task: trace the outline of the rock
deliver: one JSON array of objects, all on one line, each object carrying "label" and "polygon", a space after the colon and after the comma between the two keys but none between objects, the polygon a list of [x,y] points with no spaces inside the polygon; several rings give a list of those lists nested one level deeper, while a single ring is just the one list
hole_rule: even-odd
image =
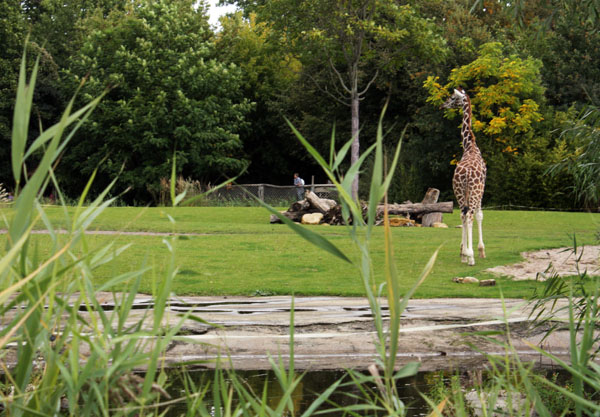
[{"label": "rock", "polygon": [[438,228],[449,228],[447,227],[449,226],[442,222],[434,222],[431,227]]},{"label": "rock", "polygon": [[486,280],[482,280],[479,282],[479,286],[494,286],[496,285],[496,281],[493,279],[490,279]]},{"label": "rock", "polygon": [[528,410],[526,407],[530,407],[524,394],[520,392],[514,392],[509,395],[505,390],[501,390],[496,394],[489,394],[485,392],[479,393],[473,390],[464,395],[466,403],[473,411],[473,416],[480,417],[480,416],[499,417],[510,415],[526,415],[532,417],[536,417],[539,415],[532,409]]},{"label": "rock", "polygon": [[480,282],[477,278],[473,277],[455,277],[454,279],[453,277],[453,282],[460,283],[464,283],[466,284],[471,283],[475,284]]},{"label": "rock", "polygon": [[301,221],[302,224],[316,225],[320,223],[320,222],[323,218],[323,214],[321,213],[309,213],[303,215]]}]

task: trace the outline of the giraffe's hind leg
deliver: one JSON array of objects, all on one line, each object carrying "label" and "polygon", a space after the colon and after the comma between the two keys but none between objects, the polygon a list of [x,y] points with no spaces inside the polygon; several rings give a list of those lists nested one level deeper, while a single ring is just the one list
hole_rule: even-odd
[{"label": "giraffe's hind leg", "polygon": [[486,258],[485,250],[485,246],[483,240],[482,226],[483,218],[483,213],[481,209],[482,208],[478,209],[475,216],[478,224],[478,245],[479,257],[482,258]]},{"label": "giraffe's hind leg", "polygon": [[472,245],[472,213],[467,206],[461,209],[462,232],[461,251],[460,249],[461,259],[461,263],[467,263],[470,265],[474,265],[474,261]]},{"label": "giraffe's hind leg", "polygon": [[461,211],[461,215],[462,233],[460,249],[461,262],[463,263],[467,263],[467,258],[465,254],[465,251],[467,246],[466,233],[467,229],[466,222],[466,218],[465,214]]},{"label": "giraffe's hind leg", "polygon": [[473,246],[472,232],[473,220],[473,211],[471,210],[466,214],[467,236],[467,247],[465,251],[466,259],[467,257],[467,262],[469,266],[474,266],[475,264]]}]

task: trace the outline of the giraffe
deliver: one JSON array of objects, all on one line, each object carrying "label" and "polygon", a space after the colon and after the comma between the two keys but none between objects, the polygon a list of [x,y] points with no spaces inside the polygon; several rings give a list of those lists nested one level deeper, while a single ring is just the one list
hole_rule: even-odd
[{"label": "giraffe", "polygon": [[477,145],[471,126],[472,112],[470,99],[464,90],[460,86],[441,107],[446,109],[455,108],[462,108],[463,116],[461,133],[463,148],[463,155],[456,167],[453,178],[453,189],[461,211],[462,231],[461,254],[461,260],[471,266],[475,265],[472,236],[473,216],[477,219],[478,227],[478,249],[480,258],[485,258],[485,247],[483,241],[482,227],[483,215],[481,208],[481,203],[484,191],[486,176],[486,164]]}]

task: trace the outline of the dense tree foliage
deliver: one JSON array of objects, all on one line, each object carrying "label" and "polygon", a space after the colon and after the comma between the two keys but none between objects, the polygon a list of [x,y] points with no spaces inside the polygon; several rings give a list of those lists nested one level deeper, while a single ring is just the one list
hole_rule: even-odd
[{"label": "dense tree foliage", "polygon": [[[118,175],[124,163],[126,168],[119,178],[122,188],[132,187],[131,198],[141,202],[148,199],[147,195],[158,195],[161,179],[169,176],[174,151],[177,156],[177,169],[182,175],[204,180],[237,174],[242,171],[246,162],[242,154],[242,144],[238,133],[246,124],[244,117],[251,105],[241,94],[241,77],[237,67],[214,60],[214,43],[205,16],[193,8],[192,0],[142,2],[135,8],[111,12],[107,17],[97,13],[86,20],[88,34],[77,54],[72,57],[66,79],[79,82],[89,73],[80,95],[84,101],[98,95],[108,86],[109,91],[98,107],[91,123],[82,126],[82,131],[63,160],[62,170],[79,172],[88,177],[98,165],[102,183]],[[82,186],[81,179],[64,174],[69,189],[74,190]]]},{"label": "dense tree foliage", "polygon": [[[442,40],[436,36],[434,26],[428,21],[420,17],[410,5],[378,0],[307,0],[300,2],[293,0],[271,0],[253,8],[260,20],[268,24],[276,39],[288,50],[293,51],[305,66],[313,70],[303,73],[322,94],[350,109],[350,134],[353,139],[350,162],[357,162],[360,151],[360,103],[378,78],[384,80],[407,61],[407,57],[421,56],[433,61],[439,61],[443,57]],[[358,177],[352,187],[354,196],[358,194]]]},{"label": "dense tree foliage", "polygon": [[[472,97],[475,135],[489,167],[484,204],[563,208],[597,205],[597,109],[600,104],[600,0],[543,0],[504,2],[481,0],[221,0],[238,6],[241,12],[222,19],[220,28],[209,28],[204,2],[186,0],[25,0],[0,2],[0,44],[0,140],[5,144],[10,132],[18,64],[28,35],[30,57],[40,56],[41,64],[30,133],[56,122],[59,112],[84,79],[77,98],[83,102],[109,89],[101,105],[73,139],[71,149],[63,155],[56,174],[69,195],[78,195],[91,172],[99,168],[93,191],[119,174],[119,189],[134,188],[124,198],[130,202],[145,203],[157,201],[161,180],[169,175],[174,154],[178,174],[211,184],[249,167],[242,181],[290,184],[292,172],[300,171],[305,180],[315,174],[317,182],[324,179],[284,122],[289,119],[322,153],[327,154],[334,124],[338,143],[356,137],[363,146],[371,141],[384,104],[388,107],[384,120],[386,143],[391,149],[405,129],[401,161],[391,189],[390,200],[419,200],[428,186],[440,188],[443,198],[452,198],[451,182],[453,163],[462,153],[457,116],[440,111],[437,105],[456,85],[464,86]],[[8,164],[0,168],[0,181],[11,187]],[[0,150],[9,161],[9,148],[3,145]],[[35,170],[35,155],[27,170]],[[368,182],[368,169],[360,178]]]},{"label": "dense tree foliage", "polygon": [[246,182],[257,183],[281,183],[290,182],[294,172],[301,171],[307,159],[299,151],[296,140],[287,134],[289,128],[283,121],[280,102],[282,96],[289,93],[298,75],[300,64],[294,57],[269,40],[271,33],[268,26],[263,23],[258,23],[254,14],[245,20],[239,12],[229,17],[221,19],[222,28],[216,35],[217,55],[224,61],[233,63],[240,68],[243,74],[241,84],[243,96],[255,104],[247,117],[250,127],[241,133],[245,152],[251,162],[243,178]]},{"label": "dense tree foliage", "polygon": [[[531,59],[522,59],[515,55],[509,56],[504,55],[501,43],[493,42],[482,45],[478,57],[470,63],[452,70],[447,86],[441,86],[438,82],[438,77],[429,76],[424,85],[430,92],[429,101],[438,108],[447,97],[452,88],[461,86],[469,92],[473,108],[473,130],[477,137],[478,144],[485,152],[489,176],[487,187],[493,197],[492,201],[498,204],[508,198],[510,202],[518,195],[502,190],[517,180],[520,174],[522,182],[534,166],[536,157],[548,156],[537,151],[532,153],[536,143],[540,141],[537,127],[543,118],[539,111],[543,98],[543,89],[539,72],[541,65],[539,61]],[[445,115],[454,120],[459,112],[455,110],[448,110]],[[455,164],[460,157],[458,154],[451,164]],[[518,187],[512,186],[508,190],[513,190]],[[527,157],[527,164],[521,163]],[[525,206],[525,200],[520,202]]]}]

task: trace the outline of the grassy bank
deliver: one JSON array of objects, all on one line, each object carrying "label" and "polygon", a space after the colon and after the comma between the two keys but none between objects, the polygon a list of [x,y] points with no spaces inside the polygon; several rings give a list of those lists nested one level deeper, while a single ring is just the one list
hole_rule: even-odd
[{"label": "grassy bank", "polygon": [[[95,230],[170,232],[200,234],[192,236],[181,236],[177,241],[177,262],[179,270],[172,287],[177,294],[246,295],[279,294],[361,296],[364,292],[356,268],[308,244],[286,226],[269,224],[267,211],[261,208],[212,208],[138,208],[119,207],[106,209],[93,225]],[[469,267],[461,263],[458,255],[461,230],[455,227],[461,223],[456,209],[454,214],[443,216],[449,229],[413,228],[396,228],[392,230],[397,265],[402,291],[407,290],[435,250],[441,246],[438,259],[431,274],[415,294],[417,298],[440,297],[497,297],[501,288],[505,297],[528,297],[539,284],[534,282],[515,282],[497,277],[498,287],[480,287],[452,283],[452,277],[473,276],[482,279],[494,277],[483,270],[495,266],[518,262],[523,251],[570,246],[574,234],[579,244],[595,244],[600,226],[600,214],[545,212],[485,211],[484,236],[488,258],[478,259],[475,267]],[[114,240],[117,246],[133,243],[123,256],[96,271],[95,280],[100,283],[119,273],[139,268],[143,264],[156,267],[160,276],[165,267],[163,260],[169,255],[162,236],[104,236],[88,235],[86,244],[91,248],[101,247]],[[353,246],[344,227],[314,226],[310,228],[326,236],[348,254],[353,254]],[[384,258],[383,228],[376,229],[371,244],[371,254],[377,275]],[[57,227],[69,228],[62,221],[62,209],[48,208],[48,213]],[[151,281],[149,277],[142,282],[141,291],[151,291]],[[43,247],[48,237],[36,235],[34,239]],[[10,209],[3,209],[2,214],[10,216]]]}]

